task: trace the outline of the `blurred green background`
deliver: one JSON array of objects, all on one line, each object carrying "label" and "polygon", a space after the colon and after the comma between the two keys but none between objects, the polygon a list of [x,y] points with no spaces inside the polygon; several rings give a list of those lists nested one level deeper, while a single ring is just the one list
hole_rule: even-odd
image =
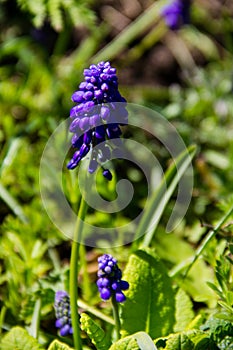
[{"label": "blurred green background", "polygon": [[[191,23],[176,31],[169,30],[161,19],[160,10],[167,1],[138,0],[130,1],[118,0],[36,0],[0,0],[0,213],[1,229],[0,256],[1,284],[0,302],[5,308],[7,324],[28,323],[32,314],[32,301],[36,293],[47,295],[44,301],[44,329],[52,312],[51,305],[53,295],[45,292],[52,286],[38,281],[52,271],[49,283],[65,283],[70,249],[70,244],[50,221],[42,205],[38,178],[41,155],[49,137],[57,125],[68,117],[72,103],[70,97],[81,81],[83,69],[101,60],[108,60],[117,68],[120,91],[127,101],[146,106],[164,115],[176,128],[187,146],[194,143],[199,147],[193,164],[195,183],[190,206],[182,226],[178,228],[173,237],[163,235],[163,225],[172,208],[173,198],[167,207],[154,241],[158,252],[169,268],[192,254],[200,240],[226,209],[233,189],[233,106],[232,87],[233,71],[232,67],[233,51],[233,4],[231,0],[194,0],[191,9]],[[144,180],[139,171],[131,167],[118,166],[122,174],[134,182],[137,189],[134,202],[130,210],[134,212],[141,209],[145,195]],[[135,129],[123,131],[152,149],[165,170],[169,164],[169,155],[155,139],[152,143],[148,134],[141,134]],[[216,238],[206,255],[206,261],[214,266],[216,256],[225,251],[225,238],[231,237],[231,225]],[[194,289],[193,285],[186,287],[195,301],[214,306],[209,295],[205,298],[200,288]],[[90,212],[89,219],[92,223],[108,224],[109,216]],[[112,185],[99,178],[100,191],[106,197]],[[127,222],[132,213],[128,211],[118,215],[117,220],[121,223]],[[177,258],[171,244],[168,250],[169,240],[177,245],[182,253]],[[96,252],[89,252],[88,264],[96,270],[96,266],[93,262]],[[72,192],[69,199],[74,204],[78,202],[79,195]],[[122,250],[118,253],[120,260],[126,261],[128,253]],[[88,294],[87,288],[83,293],[84,299],[97,294],[94,289]],[[75,181],[72,177],[67,180],[67,192]],[[193,283],[197,282],[200,276],[197,270]]]}]

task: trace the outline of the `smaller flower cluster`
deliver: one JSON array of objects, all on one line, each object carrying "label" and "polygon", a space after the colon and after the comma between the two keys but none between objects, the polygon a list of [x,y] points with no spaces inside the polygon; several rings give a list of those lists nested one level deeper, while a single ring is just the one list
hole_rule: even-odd
[{"label": "smaller flower cluster", "polygon": [[162,13],[161,13],[164,19],[167,26],[172,30],[176,30],[180,28],[184,25],[190,23],[190,12],[191,0],[174,0],[169,4],[167,5],[162,8]]},{"label": "smaller flower cluster", "polygon": [[70,300],[69,295],[64,291],[57,291],[55,295],[55,304],[54,302],[55,314],[57,319],[55,325],[56,327],[60,329],[60,334],[61,336],[65,336],[69,334],[72,334],[73,332],[71,321]]},{"label": "smaller flower cluster", "polygon": [[125,302],[126,298],[122,290],[128,290],[129,286],[128,282],[121,279],[122,277],[122,273],[117,264],[117,260],[107,253],[98,258],[98,268],[99,266],[98,275],[97,285],[100,295],[103,300],[107,300],[111,297],[114,297],[117,302]]}]

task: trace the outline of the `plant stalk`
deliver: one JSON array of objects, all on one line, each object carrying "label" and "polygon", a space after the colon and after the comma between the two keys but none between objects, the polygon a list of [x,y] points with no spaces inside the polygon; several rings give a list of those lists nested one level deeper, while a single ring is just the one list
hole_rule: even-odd
[{"label": "plant stalk", "polygon": [[78,270],[79,252],[80,244],[82,236],[83,225],[87,210],[87,203],[82,196],[79,211],[76,222],[75,226],[73,239],[71,251],[70,270],[69,283],[70,303],[71,311],[71,316],[73,332],[74,348],[76,350],[81,350],[82,348],[81,336],[80,334],[79,317],[77,308],[78,292]]},{"label": "plant stalk", "polygon": [[112,300],[113,315],[115,322],[115,327],[117,340],[120,339],[120,331],[121,327],[119,315],[119,309],[118,304],[113,296],[111,300]]}]

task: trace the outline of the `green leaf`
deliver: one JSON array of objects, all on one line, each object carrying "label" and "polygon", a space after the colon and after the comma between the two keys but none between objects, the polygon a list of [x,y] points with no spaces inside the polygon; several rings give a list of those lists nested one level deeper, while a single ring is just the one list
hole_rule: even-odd
[{"label": "green leaf", "polygon": [[13,328],[4,336],[0,345],[1,350],[40,350],[44,349],[37,341],[36,339],[29,335],[27,331],[26,330],[18,326]]},{"label": "green leaf", "polygon": [[174,331],[177,332],[184,330],[193,319],[194,317],[194,313],[192,307],[192,303],[189,297],[185,292],[185,291],[180,288],[177,293],[175,298],[176,302],[176,314],[175,312],[176,319],[176,323],[174,327]]},{"label": "green leaf", "polygon": [[50,345],[48,349],[49,350],[73,350],[73,348],[70,348],[68,345],[57,340],[54,340]]},{"label": "green leaf", "polygon": [[147,333],[143,332],[138,332],[130,336],[128,336],[120,340],[113,344],[109,350],[157,350],[157,348],[152,340]]},{"label": "green leaf", "polygon": [[127,299],[123,305],[121,314],[122,322],[122,337],[140,331],[144,331],[154,338],[168,334],[172,331],[175,321],[175,300],[170,279],[163,264],[151,249],[145,248],[147,249],[137,251],[131,255],[129,262],[126,267],[124,275],[124,279],[129,282],[130,287],[126,294]]},{"label": "green leaf", "polygon": [[109,341],[107,340],[106,335],[102,328],[95,322],[92,319],[88,314],[82,312],[80,320],[81,324],[81,329],[87,333],[92,342],[96,347],[97,350],[108,350],[110,345]]},{"label": "green leaf", "polygon": [[189,338],[186,334],[181,333],[179,334],[175,334],[169,337],[167,341],[165,349],[168,350],[193,350],[194,348],[194,344]]},{"label": "green leaf", "polygon": [[111,346],[109,350],[140,350],[140,349],[136,340],[133,336],[128,336],[118,341]]}]

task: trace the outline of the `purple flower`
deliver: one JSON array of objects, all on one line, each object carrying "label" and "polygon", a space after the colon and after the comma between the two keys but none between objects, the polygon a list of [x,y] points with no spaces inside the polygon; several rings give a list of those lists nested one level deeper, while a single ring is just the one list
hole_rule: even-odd
[{"label": "purple flower", "polygon": [[117,260],[108,254],[104,254],[98,258],[98,268],[99,266],[98,275],[98,279],[96,283],[100,293],[100,297],[104,300],[108,300],[113,296],[117,302],[125,302],[126,298],[122,290],[128,290],[129,286],[128,282],[121,279],[122,277],[122,273],[117,264]]},{"label": "purple flower", "polygon": [[57,291],[55,295],[55,301],[54,306],[55,310],[56,320],[55,326],[60,329],[60,334],[61,336],[65,336],[73,333],[73,331],[71,321],[70,300],[69,295],[64,291]]},{"label": "purple flower", "polygon": [[185,24],[189,24],[190,22],[190,12],[191,0],[173,0],[171,3],[163,7],[162,10],[161,14],[164,19],[167,26],[172,30],[176,30],[180,28]]},{"label": "purple flower", "polygon": [[[128,120],[128,114],[126,108],[126,100],[123,98],[118,90],[118,82],[116,74],[116,69],[111,67],[110,62],[100,62],[96,65],[91,65],[88,69],[84,69],[84,76],[85,80],[79,86],[79,90],[75,91],[72,96],[72,101],[78,104],[72,108],[70,112],[71,123],[70,126],[70,132],[74,133],[72,140],[72,145],[76,150],[73,155],[67,166],[68,170],[76,168],[82,159],[91,151],[90,161],[88,171],[93,174],[99,165],[104,169],[103,174],[109,181],[113,178],[109,170],[105,169],[103,167],[103,163],[111,157],[111,151],[113,151],[118,147],[118,143],[113,140],[120,139],[121,133],[120,126],[127,124]],[[108,157],[106,158],[102,150],[101,145],[105,140],[111,141],[111,146],[108,150]]]}]

